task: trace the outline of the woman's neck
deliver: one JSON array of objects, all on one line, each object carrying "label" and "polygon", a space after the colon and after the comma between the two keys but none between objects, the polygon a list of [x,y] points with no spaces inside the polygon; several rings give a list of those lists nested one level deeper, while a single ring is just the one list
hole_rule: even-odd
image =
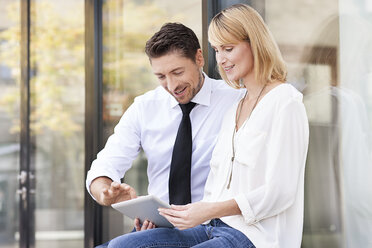
[{"label": "woman's neck", "polygon": [[249,76],[251,77],[244,78],[243,81],[244,86],[247,90],[247,99],[257,98],[257,97],[260,93],[264,85],[265,84],[260,83],[255,80],[254,76]]}]

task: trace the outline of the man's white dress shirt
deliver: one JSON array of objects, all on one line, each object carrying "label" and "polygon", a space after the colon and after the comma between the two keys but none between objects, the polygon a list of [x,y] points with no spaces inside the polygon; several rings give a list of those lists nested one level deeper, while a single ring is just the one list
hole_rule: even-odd
[{"label": "man's white dress shirt", "polygon": [[[235,116],[238,103],[228,111],[222,125],[221,131],[211,159],[211,170],[205,188],[205,195],[203,201],[212,202],[235,199],[243,215],[228,216],[220,219],[227,224],[243,232],[253,243],[258,248],[274,247],[287,248],[299,248],[301,244],[303,224],[304,190],[304,174],[309,132],[307,116],[302,100],[302,94],[289,84],[285,83],[276,87],[267,93],[257,105],[250,116],[235,134],[235,159],[233,165],[231,161],[232,153],[232,143],[235,121]],[[232,180],[229,190],[227,186],[232,169]]]},{"label": "man's white dress shirt", "polygon": [[[124,114],[106,143],[105,148],[97,155],[97,159],[93,162],[87,175],[86,184],[87,190],[94,179],[101,176],[109,177],[114,181],[119,182],[131,165],[142,147],[148,159],[147,173],[149,182],[148,193],[157,196],[168,203],[168,185],[171,159],[174,144],[180,122],[182,118],[182,111],[174,97],[160,86],[155,89],[137,97]],[[200,201],[203,196],[205,183],[210,169],[210,161],[225,112],[243,96],[244,91],[234,89],[228,86],[221,80],[215,80],[208,77],[204,73],[205,79],[202,87],[191,101],[197,103],[190,114],[192,129],[192,141],[191,190],[192,202]]]}]

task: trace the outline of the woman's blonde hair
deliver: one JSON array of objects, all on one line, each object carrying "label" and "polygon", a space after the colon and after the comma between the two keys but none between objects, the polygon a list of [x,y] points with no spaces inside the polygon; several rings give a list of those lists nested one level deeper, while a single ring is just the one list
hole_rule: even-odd
[{"label": "woman's blonde hair", "polygon": [[[272,35],[260,15],[252,8],[244,4],[236,4],[224,9],[213,18],[209,26],[208,33],[209,42],[214,46],[229,44],[236,44],[242,41],[246,41],[250,43],[251,48],[254,59],[254,67],[255,79],[259,82],[264,83],[268,83],[276,81],[285,82],[287,73],[285,63],[278,47]],[[235,88],[241,88],[240,81],[230,81],[227,77],[225,72],[221,66],[217,66],[221,76],[229,85]]]}]

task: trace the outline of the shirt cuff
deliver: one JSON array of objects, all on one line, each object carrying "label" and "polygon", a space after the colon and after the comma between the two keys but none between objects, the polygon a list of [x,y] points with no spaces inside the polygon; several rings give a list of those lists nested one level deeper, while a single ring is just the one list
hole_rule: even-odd
[{"label": "shirt cuff", "polygon": [[259,221],[257,220],[256,219],[253,210],[250,205],[244,194],[238,194],[234,199],[236,202],[239,208],[240,209],[245,222],[249,225],[251,225]]},{"label": "shirt cuff", "polygon": [[121,183],[120,177],[117,176],[117,174],[110,171],[106,169],[100,170],[102,169],[94,169],[93,171],[91,167],[91,170],[88,171],[86,181],[86,188],[88,192],[95,201],[96,201],[95,197],[92,194],[90,190],[90,186],[93,180],[99,177],[107,177],[116,182]]}]

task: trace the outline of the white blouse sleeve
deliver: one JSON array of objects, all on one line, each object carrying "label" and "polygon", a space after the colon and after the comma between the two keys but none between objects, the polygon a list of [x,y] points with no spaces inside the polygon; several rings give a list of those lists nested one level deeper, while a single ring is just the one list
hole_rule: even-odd
[{"label": "white blouse sleeve", "polygon": [[267,141],[267,165],[265,177],[265,183],[261,186],[249,192],[240,193],[234,198],[238,205],[247,224],[253,224],[259,221],[276,215],[284,211],[294,203],[299,185],[299,180],[303,177],[307,151],[309,131],[306,113],[303,103],[298,99],[292,99],[280,109],[277,116],[274,120],[270,137]]}]

